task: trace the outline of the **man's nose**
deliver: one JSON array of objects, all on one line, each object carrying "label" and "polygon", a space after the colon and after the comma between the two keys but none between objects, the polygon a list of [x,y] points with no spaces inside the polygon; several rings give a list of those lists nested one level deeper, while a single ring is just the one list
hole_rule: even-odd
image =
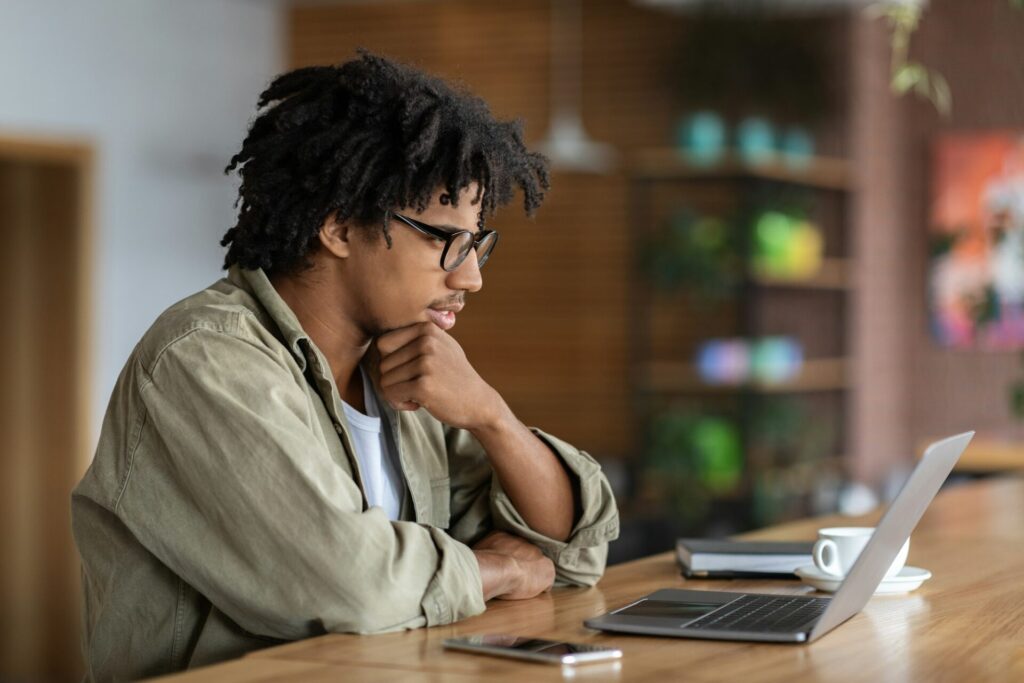
[{"label": "man's nose", "polygon": [[447,279],[447,284],[450,289],[472,292],[478,292],[482,287],[482,277],[475,249],[471,249],[469,253],[464,260],[455,270],[450,272]]}]

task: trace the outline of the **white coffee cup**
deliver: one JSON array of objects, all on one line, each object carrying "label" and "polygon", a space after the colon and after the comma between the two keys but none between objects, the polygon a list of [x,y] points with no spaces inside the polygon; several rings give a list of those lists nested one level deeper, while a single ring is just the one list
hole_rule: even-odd
[{"label": "white coffee cup", "polygon": [[[870,539],[874,531],[874,527],[832,527],[820,529],[812,553],[815,566],[821,571],[832,576],[843,577],[850,571],[859,555]],[[909,550],[909,538],[885,574],[886,578],[896,575],[904,568]]]}]

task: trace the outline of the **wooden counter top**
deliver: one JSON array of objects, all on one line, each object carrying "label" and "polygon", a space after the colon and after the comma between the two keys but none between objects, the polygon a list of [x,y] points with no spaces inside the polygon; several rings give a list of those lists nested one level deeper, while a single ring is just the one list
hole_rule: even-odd
[{"label": "wooden counter top", "polygon": [[[682,579],[671,552],[611,567],[597,588],[563,588],[526,602],[492,601],[485,614],[448,626],[377,636],[329,635],[260,651],[240,660],[175,676],[167,680],[185,681],[452,681],[468,683],[475,680],[696,681],[947,681],[1024,680],[1024,478],[1012,477],[963,484],[940,492],[912,536],[908,564],[932,570],[933,577],[914,593],[873,597],[864,611],[811,645],[780,645],[603,634],[583,627],[582,622],[665,586],[809,595],[814,590],[796,581]],[[623,649],[622,662],[562,669],[552,666],[442,650],[441,641],[449,636],[490,632],[609,644]],[[743,538],[812,540],[818,527],[837,524],[874,524],[881,512],[859,518],[827,517],[799,521],[747,534]]]}]

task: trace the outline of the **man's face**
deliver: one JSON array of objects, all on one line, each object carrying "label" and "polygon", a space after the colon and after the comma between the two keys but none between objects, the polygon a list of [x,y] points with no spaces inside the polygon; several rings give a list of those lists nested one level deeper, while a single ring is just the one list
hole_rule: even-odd
[{"label": "man's face", "polygon": [[[444,242],[423,234],[400,221],[392,219],[389,225],[392,245],[389,250],[381,233],[367,237],[359,236],[352,240],[352,251],[346,266],[346,287],[356,296],[354,316],[357,322],[369,336],[375,337],[385,332],[419,322],[431,321],[443,329],[450,329],[455,323],[455,315],[462,307],[466,293],[479,291],[482,281],[475,251],[471,250],[465,260],[453,272],[447,272],[440,266]],[[404,215],[447,231],[464,230],[478,232],[479,204],[470,204],[477,188],[475,182],[461,192],[457,208],[448,201],[444,189],[436,191],[425,211],[404,210]]]}]

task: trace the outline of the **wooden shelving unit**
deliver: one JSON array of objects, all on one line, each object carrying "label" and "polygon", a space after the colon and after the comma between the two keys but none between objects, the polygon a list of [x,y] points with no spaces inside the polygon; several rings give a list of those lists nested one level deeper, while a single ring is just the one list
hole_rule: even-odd
[{"label": "wooden shelving unit", "polygon": [[[665,334],[664,319],[676,299],[654,294],[654,285],[638,265],[632,293],[633,329],[633,385],[642,444],[645,427],[661,409],[704,410],[714,416],[715,406],[729,406],[724,411],[738,421],[747,452],[752,418],[767,400],[805,401],[816,406],[839,406],[837,441],[821,451],[819,462],[823,469],[838,470],[836,453],[845,452],[846,413],[851,389],[851,360],[845,347],[849,295],[855,290],[854,265],[848,246],[846,199],[854,189],[850,164],[842,159],[814,157],[797,164],[780,160],[754,166],[731,155],[712,165],[695,165],[674,148],[640,150],[632,156],[630,170],[631,208],[636,234],[646,236],[661,225],[675,199],[703,198],[718,210],[732,201],[738,230],[749,230],[748,218],[762,208],[772,208],[769,197],[809,197],[813,205],[828,206],[825,256],[816,274],[794,280],[746,272],[731,305],[736,309],[736,329],[727,335],[750,338],[786,334],[807,342],[801,330],[777,329],[785,324],[772,317],[782,308],[785,320],[804,319],[805,328],[831,324],[831,347],[808,351],[799,372],[791,381],[772,383],[752,381],[737,385],[711,384],[702,379],[694,363],[693,348],[665,358],[669,343],[652,344],[651,334]],[[785,481],[796,468],[816,467],[812,461],[765,464],[763,447],[756,458],[749,459],[743,480],[734,491],[715,495],[715,500],[732,506],[754,498],[753,481],[766,474]],[[748,264],[751,246],[749,233],[737,240],[740,263]],[[824,309],[838,313],[820,322],[812,312]],[[688,207],[701,215],[709,215],[698,200]],[[659,325],[652,329],[652,307],[657,307]],[[706,336],[720,336],[719,325],[710,325],[717,331]],[[704,314],[717,316],[716,306]],[[765,317],[772,331],[763,330]],[[651,355],[654,348],[662,349],[656,357]],[[804,516],[818,510],[800,510]],[[697,321],[688,329],[701,329]]]}]

